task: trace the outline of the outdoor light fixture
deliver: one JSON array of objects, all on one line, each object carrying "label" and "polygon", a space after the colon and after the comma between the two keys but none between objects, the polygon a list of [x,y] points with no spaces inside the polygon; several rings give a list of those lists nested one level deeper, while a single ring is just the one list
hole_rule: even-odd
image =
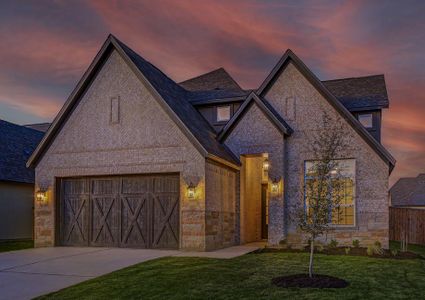
[{"label": "outdoor light fixture", "polygon": [[266,158],[265,159],[263,162],[263,169],[264,171],[268,171],[270,166],[269,160]]},{"label": "outdoor light fixture", "polygon": [[36,193],[36,200],[39,205],[42,205],[47,203],[47,192],[45,190],[39,189]]},{"label": "outdoor light fixture", "polygon": [[273,194],[277,194],[279,191],[279,181],[276,177],[272,182],[271,187],[271,191]]},{"label": "outdoor light fixture", "polygon": [[194,186],[191,182],[188,186],[187,192],[188,194],[188,198],[190,199],[194,199],[195,197],[196,188],[195,185]]}]

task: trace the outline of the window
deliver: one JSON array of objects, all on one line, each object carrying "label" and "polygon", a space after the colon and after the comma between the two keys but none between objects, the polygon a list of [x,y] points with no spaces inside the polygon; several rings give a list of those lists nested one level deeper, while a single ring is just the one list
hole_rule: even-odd
[{"label": "window", "polygon": [[362,125],[366,128],[373,128],[373,115],[371,114],[359,114],[358,117],[358,119]]},{"label": "window", "polygon": [[348,159],[346,160],[335,160],[335,170],[331,172],[330,178],[321,191],[319,188],[319,180],[316,174],[315,170],[317,162],[313,161],[305,161],[305,207],[308,215],[311,215],[311,211],[310,202],[320,193],[322,198],[329,196],[336,205],[329,208],[329,221],[332,225],[341,226],[351,226],[355,225],[355,159]]},{"label": "window", "polygon": [[231,113],[231,109],[230,105],[226,106],[223,106],[217,107],[217,122],[224,122],[230,120]]}]

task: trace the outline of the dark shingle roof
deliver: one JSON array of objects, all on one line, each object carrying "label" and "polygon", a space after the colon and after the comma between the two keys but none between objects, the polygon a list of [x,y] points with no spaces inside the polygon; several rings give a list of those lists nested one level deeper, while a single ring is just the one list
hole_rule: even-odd
[{"label": "dark shingle roof", "polygon": [[241,90],[241,88],[233,78],[229,74],[224,68],[220,68],[193,78],[189,79],[178,84],[184,88],[189,91],[202,91],[218,89],[223,90]]},{"label": "dark shingle roof", "polygon": [[27,183],[34,183],[34,171],[26,167],[26,162],[42,138],[45,133],[33,129],[7,122],[3,120],[0,120],[0,180]]},{"label": "dark shingle roof", "polygon": [[374,75],[362,77],[339,79],[323,81],[322,82],[327,89],[350,111],[355,111],[375,109],[388,108],[389,102],[385,82],[384,75]]},{"label": "dark shingle roof", "polygon": [[218,142],[216,138],[216,134],[214,130],[211,126],[194,107],[188,100],[191,94],[173,81],[157,68],[147,61],[123,43],[116,39],[120,46],[126,54],[166,102],[169,106],[195,137],[208,153],[219,157],[233,163],[239,164],[240,162],[226,146]]},{"label": "dark shingle roof", "polygon": [[397,181],[390,189],[391,201],[391,206],[425,206],[425,174],[421,174],[414,178],[402,178]]}]

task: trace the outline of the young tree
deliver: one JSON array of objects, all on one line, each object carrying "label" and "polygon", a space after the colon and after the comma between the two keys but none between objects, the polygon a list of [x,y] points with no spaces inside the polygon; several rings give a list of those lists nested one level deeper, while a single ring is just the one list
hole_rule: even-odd
[{"label": "young tree", "polygon": [[296,219],[298,227],[302,231],[309,237],[310,247],[309,276],[313,277],[313,261],[315,240],[320,236],[328,232],[332,229],[331,225],[332,221],[338,222],[340,205],[341,201],[344,197],[344,182],[340,180],[340,172],[339,163],[336,158],[340,157],[340,153],[344,146],[344,132],[341,124],[342,120],[333,121],[326,113],[323,117],[323,127],[319,130],[314,132],[308,142],[309,152],[313,154],[312,159],[306,164],[304,190],[304,202],[302,206],[297,208]]}]

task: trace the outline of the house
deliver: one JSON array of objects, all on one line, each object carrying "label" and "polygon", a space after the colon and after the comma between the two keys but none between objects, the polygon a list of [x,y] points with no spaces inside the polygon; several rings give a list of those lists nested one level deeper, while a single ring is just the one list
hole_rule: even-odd
[{"label": "house", "polygon": [[33,235],[33,210],[34,188],[34,170],[27,168],[26,163],[31,154],[39,143],[43,136],[42,132],[4,121],[0,119],[0,223],[0,240],[23,239],[32,239]]},{"label": "house", "polygon": [[401,178],[391,187],[390,192],[390,205],[393,207],[425,208],[425,174],[420,174],[416,177],[412,178]]},{"label": "house", "polygon": [[302,203],[306,164],[315,158],[311,152],[305,150],[312,131],[322,130],[322,116],[325,112],[342,126],[343,134],[351,142],[337,157],[343,164],[347,190],[342,220],[326,238],[336,238],[343,244],[351,244],[353,238],[366,245],[379,240],[384,246],[388,246],[388,177],[396,162],[380,142],[381,110],[389,106],[383,75],[321,82],[293,52],[288,49],[258,89],[244,91],[223,68],[178,84],[115,37],[110,35],[30,158],[27,165],[36,169],[36,191],[43,196],[35,204],[35,246],[63,245],[193,249],[204,251],[265,239],[273,246],[284,240],[295,245],[304,243],[303,236],[290,219],[292,202]]}]

